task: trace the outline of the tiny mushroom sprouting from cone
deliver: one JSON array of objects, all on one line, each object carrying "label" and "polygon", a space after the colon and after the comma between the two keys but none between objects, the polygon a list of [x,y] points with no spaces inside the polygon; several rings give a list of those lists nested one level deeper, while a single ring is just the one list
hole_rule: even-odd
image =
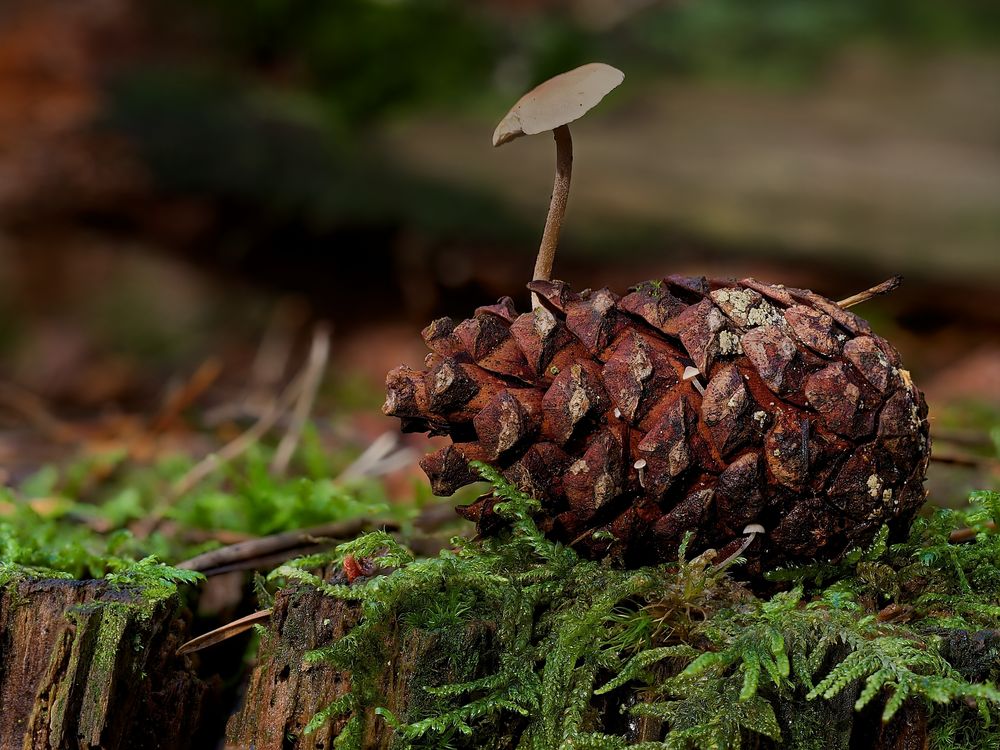
[{"label": "tiny mushroom sprouting from cone", "polygon": [[640,487],[645,488],[645,470],[648,462],[644,459],[639,459],[633,463],[633,467],[637,470]]},{"label": "tiny mushroom sprouting from cone", "polygon": [[758,535],[763,535],[767,532],[762,525],[754,523],[746,526],[743,531],[743,535],[747,535],[740,547],[723,561],[716,566],[719,568],[725,568],[742,555],[754,541]]},{"label": "tiny mushroom sprouting from cone", "polygon": [[[551,200],[532,280],[550,280],[560,230],[567,203],[572,169],[572,141],[568,125],[584,115],[624,80],[624,72],[603,63],[590,63],[547,80],[523,96],[499,123],[493,135],[493,146],[500,146],[523,135],[531,135],[552,130],[556,145],[556,172]],[[533,308],[541,304],[537,295],[532,293]]]},{"label": "tiny mushroom sprouting from cone", "polygon": [[701,374],[700,370],[692,366],[687,366],[684,370],[682,376],[683,380],[690,381],[699,393],[703,396],[705,395],[705,389],[697,377]]}]

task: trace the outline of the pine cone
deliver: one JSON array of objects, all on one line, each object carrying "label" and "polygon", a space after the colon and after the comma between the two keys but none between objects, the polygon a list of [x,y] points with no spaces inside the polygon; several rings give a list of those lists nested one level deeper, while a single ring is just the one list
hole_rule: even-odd
[{"label": "pine cone", "polygon": [[[424,372],[401,367],[389,372],[384,413],[401,418],[403,430],[451,436],[453,443],[421,461],[436,494],[445,496],[478,479],[468,462],[483,460],[543,504],[537,521],[546,533],[590,557],[610,555],[630,566],[674,559],[685,532],[692,531],[692,551],[715,547],[721,554],[739,548],[748,524],[764,527],[745,553],[752,572],[777,564],[806,559],[837,559],[847,548],[868,542],[884,523],[897,535],[903,534],[923,502],[929,447],[926,403],[900,364],[898,352],[857,316],[816,293],[746,279],[736,282],[672,276],[641,284],[621,298],[607,289],[574,294],[564,282],[532,282],[529,286],[547,305],[519,316],[509,298],[476,310],[472,318],[457,324],[447,317],[433,322],[422,334],[431,351]],[[499,524],[488,495],[460,511],[488,534]]]}]

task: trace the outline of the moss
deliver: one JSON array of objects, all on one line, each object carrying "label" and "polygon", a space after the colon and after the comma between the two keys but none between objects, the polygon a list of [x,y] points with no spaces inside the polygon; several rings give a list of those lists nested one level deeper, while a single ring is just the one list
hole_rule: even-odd
[{"label": "moss", "polygon": [[[129,464],[124,457],[89,457],[60,470],[46,466],[15,489],[0,488],[0,585],[19,573],[35,577],[101,578],[152,555],[165,560],[183,560],[206,550],[207,545],[185,541],[191,529],[229,530],[258,536],[359,517],[381,517],[404,521],[415,511],[409,507],[389,504],[383,488],[375,482],[343,484],[328,479],[342,468],[319,460],[315,440],[299,451],[296,466],[316,473],[318,477],[275,477],[268,469],[274,450],[269,446],[256,446],[233,465],[224,465],[177,498],[169,488],[191,468],[191,460],[179,456],[151,466]],[[150,518],[163,518],[172,522],[164,526],[179,531],[168,535],[157,531],[139,539],[127,529],[138,520],[147,523]],[[110,477],[95,487],[85,479],[96,474]],[[80,496],[88,486],[86,499]]]},{"label": "moss", "polygon": [[[429,560],[416,560],[386,534],[367,535],[330,554],[279,568],[271,577],[303,582],[334,598],[358,601],[363,615],[358,626],[339,641],[310,655],[352,671],[352,692],[315,717],[313,728],[334,715],[353,715],[337,746],[360,747],[362,724],[375,714],[394,728],[398,747],[490,747],[505,742],[521,748],[590,747],[739,747],[845,747],[893,716],[907,700],[927,705],[935,746],[973,750],[997,742],[1000,696],[993,684],[1000,670],[992,643],[971,643],[969,634],[1000,627],[1000,538],[987,523],[1000,517],[1000,494],[979,492],[964,512],[941,511],[916,523],[907,541],[890,546],[885,530],[869,548],[851,551],[841,562],[771,572],[771,583],[750,585],[733,577],[739,567],[716,566],[713,551],[669,565],[621,571],[577,556],[572,550],[547,540],[530,519],[536,503],[481,466],[502,501],[496,508],[512,528],[507,536],[474,542],[455,540],[457,547]],[[411,701],[399,707],[381,689],[385,643],[399,638],[420,641],[428,655],[416,667]],[[348,554],[373,558],[393,572],[351,586],[332,584],[307,571],[321,562],[336,562]],[[949,533],[957,524],[970,525],[979,532],[969,544],[949,544]],[[478,622],[491,622],[496,631],[485,639],[475,633]]]}]

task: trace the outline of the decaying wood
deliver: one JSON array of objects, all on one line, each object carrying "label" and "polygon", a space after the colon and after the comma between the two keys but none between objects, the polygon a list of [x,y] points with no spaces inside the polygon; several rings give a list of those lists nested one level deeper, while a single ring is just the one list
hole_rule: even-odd
[{"label": "decaying wood", "polygon": [[[311,735],[302,733],[311,717],[350,690],[351,676],[326,662],[307,662],[305,656],[309,651],[332,643],[345,635],[359,620],[357,604],[335,600],[308,589],[299,588],[280,591],[273,608],[267,636],[262,639],[261,650],[240,707],[231,718],[227,730],[226,747],[231,749],[253,747],[257,750],[315,750],[329,748],[350,717],[334,717]],[[429,699],[424,687],[473,678],[493,669],[495,623],[472,622],[465,641],[473,658],[456,661],[453,648],[442,643],[434,632],[412,630],[403,635],[396,631],[385,633],[383,667],[377,681],[383,705],[404,722]],[[375,750],[392,748],[393,730],[370,710],[363,718],[363,747]],[[457,674],[455,669],[470,669],[473,673]]]},{"label": "decaying wood", "polygon": [[0,748],[188,748],[199,722],[206,686],[174,652],[184,639],[186,626],[177,597],[148,600],[138,591],[116,590],[103,581],[14,580],[0,590]]},{"label": "decaying wood", "polygon": [[297,588],[279,592],[273,608],[267,637],[263,638],[256,665],[250,676],[241,708],[232,716],[227,727],[226,748],[254,747],[258,750],[284,750],[290,747],[305,749],[331,748],[333,739],[346,723],[346,719],[335,719],[312,734],[303,735],[303,730],[316,713],[346,693],[350,687],[350,675],[326,663],[307,663],[304,655],[311,650],[333,642],[347,633],[359,620],[356,605],[331,599],[313,591]]}]

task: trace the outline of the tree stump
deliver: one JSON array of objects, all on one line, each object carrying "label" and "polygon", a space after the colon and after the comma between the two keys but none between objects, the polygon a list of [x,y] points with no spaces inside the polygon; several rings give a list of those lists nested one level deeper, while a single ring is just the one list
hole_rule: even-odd
[{"label": "tree stump", "polygon": [[199,721],[206,685],[173,653],[185,637],[186,624],[177,595],[151,597],[138,590],[116,589],[104,581],[17,578],[0,588],[0,747],[34,749],[51,748],[164,749],[188,747]]},{"label": "tree stump", "polygon": [[280,591],[276,598],[267,634],[262,640],[256,664],[250,676],[241,708],[231,717],[226,732],[226,747],[262,750],[283,750],[290,747],[313,750],[331,747],[333,739],[346,723],[346,719],[335,719],[312,734],[303,735],[303,730],[314,715],[350,690],[350,675],[327,663],[308,663],[304,656],[311,650],[334,642],[348,632],[358,621],[357,608],[345,602],[331,599],[313,590],[298,588]]},{"label": "tree stump", "polygon": [[[351,675],[326,662],[307,662],[307,652],[333,643],[348,633],[359,620],[359,609],[354,603],[335,600],[302,586],[279,591],[273,608],[270,624],[240,707],[231,718],[227,730],[226,747],[262,750],[328,750],[350,717],[334,717],[313,733],[302,733],[312,716],[351,690]],[[456,665],[455,649],[431,631],[411,630],[403,636],[399,630],[385,634],[385,655],[377,682],[383,705],[404,722],[423,715],[429,707],[430,696],[423,688],[481,676],[493,668],[491,644],[496,624],[478,621],[468,625],[463,643],[475,657]],[[363,715],[363,748],[374,750],[391,748],[394,730],[372,710]]]}]

